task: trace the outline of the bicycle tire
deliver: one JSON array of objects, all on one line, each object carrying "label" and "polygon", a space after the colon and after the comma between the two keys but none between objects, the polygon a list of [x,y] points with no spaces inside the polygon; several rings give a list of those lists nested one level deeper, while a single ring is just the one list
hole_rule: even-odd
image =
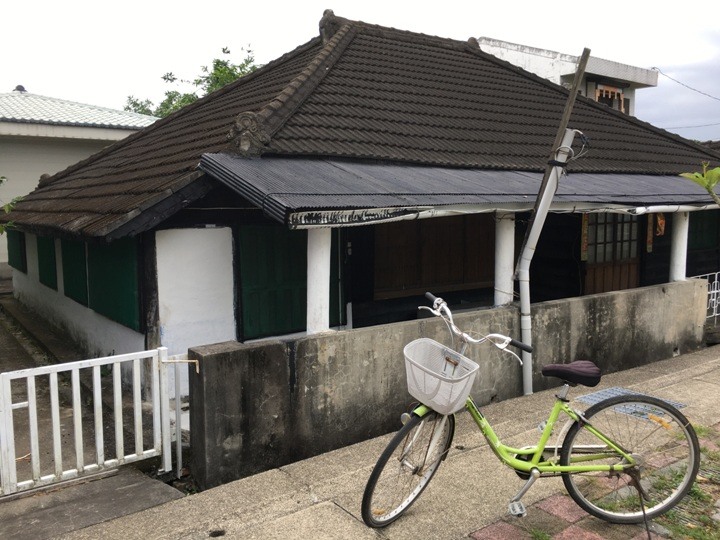
[{"label": "bicycle tire", "polygon": [[[375,528],[385,527],[403,515],[425,489],[447,454],[453,438],[455,419],[453,415],[448,415],[445,424],[441,423],[442,415],[433,411],[421,417],[413,414],[408,421],[396,434],[380,456],[368,480],[363,496],[361,514],[366,525]],[[434,447],[430,448],[434,434],[437,429],[441,429]]]},{"label": "bicycle tire", "polygon": [[[563,473],[562,478],[568,493],[578,505],[590,514],[609,522],[622,524],[639,523],[665,513],[676,505],[692,487],[700,465],[700,453],[697,435],[685,416],[673,406],[657,398],[641,395],[621,395],[604,400],[590,407],[584,415],[588,423],[631,454],[640,465],[622,473],[595,472],[591,473]],[[585,453],[597,451],[602,443],[584,427],[584,422],[572,424],[565,438],[561,450],[561,466],[570,464],[571,456],[583,454],[582,445],[595,445],[594,449],[586,449]],[[597,463],[618,464],[621,460],[620,455],[616,453]],[[645,500],[643,506],[633,475],[638,474]]]}]

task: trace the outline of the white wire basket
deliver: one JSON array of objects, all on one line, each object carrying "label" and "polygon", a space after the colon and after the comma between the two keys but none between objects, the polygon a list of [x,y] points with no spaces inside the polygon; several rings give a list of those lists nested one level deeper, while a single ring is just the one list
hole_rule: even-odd
[{"label": "white wire basket", "polygon": [[404,349],[408,390],[411,395],[425,405],[444,415],[450,414],[462,409],[471,390],[479,365],[448,347],[428,338],[420,338],[407,344]]}]

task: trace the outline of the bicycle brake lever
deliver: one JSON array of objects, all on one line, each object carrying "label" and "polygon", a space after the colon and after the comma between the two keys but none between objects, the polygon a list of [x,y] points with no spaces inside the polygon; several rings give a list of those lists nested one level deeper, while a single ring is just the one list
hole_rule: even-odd
[{"label": "bicycle brake lever", "polygon": [[[491,339],[489,341],[495,346],[504,352],[508,353],[512,356],[519,362],[520,366],[523,366],[523,362],[521,358],[514,352],[507,349],[508,345],[512,344],[514,340],[511,338],[506,336],[502,336],[503,337],[503,341],[499,343],[496,342]],[[502,337],[498,335],[496,335],[492,337]]]}]

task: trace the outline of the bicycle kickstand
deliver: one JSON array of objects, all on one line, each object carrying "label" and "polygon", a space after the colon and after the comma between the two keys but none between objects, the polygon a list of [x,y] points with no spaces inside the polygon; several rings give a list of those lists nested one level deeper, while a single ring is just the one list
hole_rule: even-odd
[{"label": "bicycle kickstand", "polygon": [[508,510],[509,514],[518,517],[525,517],[527,513],[525,506],[521,501],[521,499],[540,476],[539,470],[533,468],[528,479],[528,480],[518,493],[511,499]]}]

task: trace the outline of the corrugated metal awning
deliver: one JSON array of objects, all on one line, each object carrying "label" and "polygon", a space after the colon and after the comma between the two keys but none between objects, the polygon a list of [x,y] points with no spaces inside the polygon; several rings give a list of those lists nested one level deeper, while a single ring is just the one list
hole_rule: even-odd
[{"label": "corrugated metal awning", "polygon": [[[259,207],[270,217],[293,228],[324,226],[345,226],[464,213],[475,213],[499,211],[527,211],[533,208],[543,173],[535,172],[446,168],[403,164],[388,164],[322,159],[275,158],[270,157],[250,159],[227,154],[203,154],[200,165],[201,169]],[[678,176],[659,176],[632,174],[610,174],[572,173],[562,178],[551,211],[558,212],[595,212],[599,211],[643,213],[655,207],[687,209],[700,209],[713,206],[711,199],[701,187]]]}]

